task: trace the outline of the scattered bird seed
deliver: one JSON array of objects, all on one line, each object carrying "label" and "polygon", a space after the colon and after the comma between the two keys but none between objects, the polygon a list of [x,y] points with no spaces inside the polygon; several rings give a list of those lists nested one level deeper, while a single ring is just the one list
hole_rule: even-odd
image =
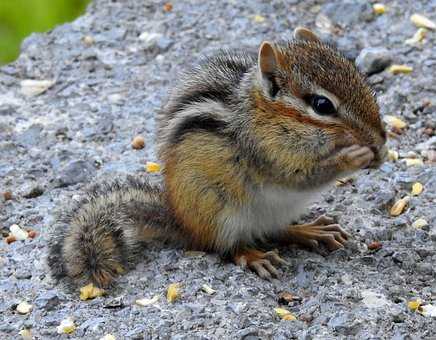
[{"label": "scattered bird seed", "polygon": [[57,333],[60,334],[69,334],[73,333],[76,329],[76,326],[74,322],[71,318],[67,318],[67,319],[62,320],[59,326],[57,326]]},{"label": "scattered bird seed", "polygon": [[80,299],[83,301],[90,299],[93,299],[97,297],[102,296],[106,293],[105,292],[104,290],[94,286],[92,283],[89,284],[81,288],[80,289]]},{"label": "scattered bird seed", "polygon": [[291,312],[286,309],[282,308],[275,308],[274,310],[279,317],[284,320],[292,321],[296,320],[296,318]]},{"label": "scattered bird seed", "polygon": [[206,294],[211,295],[215,294],[217,291],[212,288],[206,284],[203,284],[201,288]]},{"label": "scattered bird seed", "polygon": [[391,65],[388,69],[388,71],[395,75],[398,74],[408,74],[412,72],[413,70],[414,69],[410,66],[406,65],[401,65],[393,64],[395,65]]},{"label": "scattered bird seed", "polygon": [[411,195],[413,196],[417,196],[421,194],[423,190],[423,188],[424,188],[422,184],[418,182],[417,182],[413,184],[412,187]]},{"label": "scattered bird seed", "polygon": [[412,227],[419,229],[420,229],[428,225],[428,223],[424,218],[420,218],[418,219],[412,223]]},{"label": "scattered bird seed", "polygon": [[177,300],[181,297],[180,287],[180,283],[172,283],[174,284],[170,284],[167,290],[167,301],[171,303],[175,302]]},{"label": "scattered bird seed", "polygon": [[150,299],[146,298],[138,299],[135,301],[136,304],[140,306],[147,306],[152,305],[158,302],[158,301],[160,297],[159,295],[156,295]]},{"label": "scattered bird seed", "polygon": [[436,23],[432,21],[426,17],[420,14],[416,14],[415,12],[410,18],[410,19],[417,27],[430,29],[431,30],[436,30]]},{"label": "scattered bird seed", "polygon": [[31,312],[33,308],[33,306],[25,301],[24,301],[17,305],[16,310],[19,314],[27,314]]},{"label": "scattered bird seed", "polygon": [[373,10],[375,14],[380,15],[385,13],[386,11],[386,6],[383,4],[379,3],[375,3],[374,5],[373,3]]},{"label": "scattered bird seed", "polygon": [[160,165],[160,164],[153,162],[147,162],[146,165],[146,171],[150,173],[154,173],[159,172],[161,168]]},{"label": "scattered bird seed", "polygon": [[410,198],[409,196],[405,196],[405,197],[399,200],[391,207],[390,212],[391,216],[398,216],[403,213],[404,210],[408,204],[410,200]]},{"label": "scattered bird seed", "polygon": [[21,93],[28,97],[33,97],[42,94],[55,84],[55,81],[51,80],[36,80],[28,79],[26,80],[22,80],[20,83],[21,89]]}]

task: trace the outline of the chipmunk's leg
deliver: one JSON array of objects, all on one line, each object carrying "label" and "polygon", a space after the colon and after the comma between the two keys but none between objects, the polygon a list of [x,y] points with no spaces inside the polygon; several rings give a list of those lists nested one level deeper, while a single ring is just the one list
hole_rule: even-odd
[{"label": "chipmunk's leg", "polygon": [[278,272],[274,265],[280,265],[284,264],[287,265],[288,263],[280,257],[276,251],[272,251],[264,252],[254,249],[245,249],[238,252],[234,255],[233,259],[235,263],[243,268],[247,267],[254,271],[261,278],[269,280],[273,277],[278,277]]},{"label": "chipmunk's leg", "polygon": [[323,215],[317,218],[317,219],[310,223],[298,225],[293,225],[289,226],[282,241],[296,243],[313,248],[317,248],[320,242],[324,243],[330,251],[335,250],[343,247],[350,235],[346,232],[337,224],[335,224],[333,219]]}]

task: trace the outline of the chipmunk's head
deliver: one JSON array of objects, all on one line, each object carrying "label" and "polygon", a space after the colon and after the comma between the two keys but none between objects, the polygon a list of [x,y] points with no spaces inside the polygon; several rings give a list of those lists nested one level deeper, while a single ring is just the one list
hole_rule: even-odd
[{"label": "chipmunk's head", "polygon": [[325,158],[342,148],[357,144],[370,147],[375,155],[371,165],[376,166],[384,158],[386,135],[379,113],[379,109],[372,91],[354,65],[333,48],[325,44],[310,30],[298,27],[294,32],[294,40],[284,44],[265,42],[260,46],[258,60],[258,87],[255,96],[257,110],[256,117],[257,121],[256,128],[268,144],[268,150],[276,143],[279,149],[288,146],[291,151],[306,155],[308,162]]}]

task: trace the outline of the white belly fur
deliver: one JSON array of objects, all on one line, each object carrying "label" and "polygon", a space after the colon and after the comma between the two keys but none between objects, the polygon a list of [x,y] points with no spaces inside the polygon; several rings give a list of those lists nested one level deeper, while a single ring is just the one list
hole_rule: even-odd
[{"label": "white belly fur", "polygon": [[221,225],[218,241],[222,245],[235,245],[240,241],[243,243],[248,244],[256,240],[261,240],[266,236],[270,236],[285,228],[291,223],[296,220],[304,213],[308,206],[320,196],[323,191],[319,189],[311,191],[302,191],[292,190],[275,186],[265,186],[252,192],[252,200],[247,204],[242,207],[238,208],[233,207],[224,209],[220,215],[218,220]]}]

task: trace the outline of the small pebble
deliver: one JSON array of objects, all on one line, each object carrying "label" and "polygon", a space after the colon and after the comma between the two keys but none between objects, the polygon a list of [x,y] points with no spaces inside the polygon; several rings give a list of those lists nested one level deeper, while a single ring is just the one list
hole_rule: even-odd
[{"label": "small pebble", "polygon": [[171,12],[173,8],[173,7],[172,3],[168,3],[170,2],[166,3],[163,6],[163,10],[166,12]]},{"label": "small pebble", "polygon": [[12,192],[10,191],[5,191],[4,193],[3,191],[3,196],[5,201],[12,200],[13,198]]},{"label": "small pebble", "polygon": [[362,50],[356,59],[355,63],[359,70],[365,74],[370,75],[381,72],[392,63],[392,57],[390,53],[386,48],[378,47],[370,47]]},{"label": "small pebble", "polygon": [[88,36],[83,37],[83,43],[88,46],[90,46],[94,44],[95,42],[94,38],[92,36],[86,35]]},{"label": "small pebble", "polygon": [[145,145],[145,141],[143,137],[141,136],[135,136],[131,143],[133,149],[140,150],[138,149],[143,149]]},{"label": "small pebble", "polygon": [[33,308],[33,306],[24,301],[17,305],[16,309],[19,314],[27,314],[31,312]]},{"label": "small pebble", "polygon": [[428,224],[428,223],[425,219],[421,218],[418,219],[412,223],[412,227],[419,229],[423,229],[422,228],[427,226]]},{"label": "small pebble", "polygon": [[28,238],[28,232],[20,228],[18,225],[15,224],[10,227],[11,236],[12,235],[17,240],[24,240]]}]

